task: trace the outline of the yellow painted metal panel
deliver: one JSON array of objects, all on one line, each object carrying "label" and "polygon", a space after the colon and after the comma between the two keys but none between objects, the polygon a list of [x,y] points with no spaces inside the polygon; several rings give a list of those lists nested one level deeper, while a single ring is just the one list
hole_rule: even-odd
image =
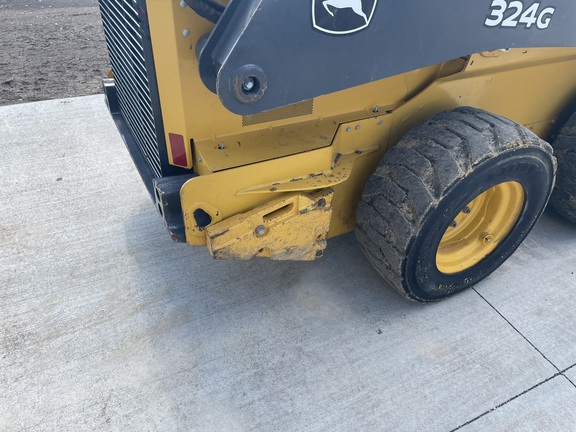
[{"label": "yellow painted metal panel", "polygon": [[[491,57],[487,55],[475,55],[470,58],[470,66],[465,71],[435,80],[412,98],[387,112],[367,113],[368,117],[362,120],[340,124],[332,142],[331,146],[203,176],[191,180],[182,188],[182,203],[187,225],[187,239],[190,244],[205,244],[204,235],[196,229],[192,212],[206,203],[211,205],[215,222],[266,203],[280,193],[303,191],[333,187],[334,192],[332,221],[329,236],[335,236],[353,229],[355,208],[365,182],[389,147],[393,145],[412,127],[440,111],[466,105],[476,106],[508,117],[529,127],[544,138],[549,133],[569,102],[576,100],[576,82],[573,78],[576,67],[576,50],[539,50],[535,53],[525,50],[517,50]],[[508,56],[505,63],[500,67],[501,56]],[[538,89],[531,93],[530,88]]]},{"label": "yellow painted metal panel", "polygon": [[267,122],[254,121],[228,112],[201,81],[195,52],[197,40],[214,26],[175,0],[147,0],[162,112],[166,133],[179,133],[192,145],[185,150],[198,175],[183,186],[181,193],[187,240],[191,244],[206,244],[206,232],[198,227],[193,213],[200,208],[210,215],[214,224],[296,192],[321,190],[330,187],[334,190],[329,237],[353,230],[355,208],[365,183],[385,152],[411,128],[441,111],[461,106],[472,106],[502,115],[528,127],[546,140],[557,123],[567,115],[568,107],[576,102],[576,48],[517,49],[476,54],[328,95],[317,97],[301,112],[297,109],[263,113],[259,118],[271,120]]}]

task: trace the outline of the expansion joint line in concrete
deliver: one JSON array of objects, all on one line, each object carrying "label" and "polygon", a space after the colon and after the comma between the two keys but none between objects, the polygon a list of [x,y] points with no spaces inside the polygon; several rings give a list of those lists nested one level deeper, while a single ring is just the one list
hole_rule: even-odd
[{"label": "expansion joint line in concrete", "polygon": [[559,376],[566,378],[573,386],[574,384],[565,374],[568,370],[576,366],[576,364],[558,372],[544,380],[531,387],[520,393],[514,396],[502,403],[488,410],[474,418],[459,426],[451,430],[450,432],[454,432],[459,430],[464,427],[474,422],[496,410],[504,406],[518,398],[524,395],[546,383]]},{"label": "expansion joint line in concrete", "polygon": [[493,305],[473,287],[472,289],[479,295],[482,300],[483,300],[511,327],[545,359],[548,362],[559,372],[560,372],[559,368],[549,359],[545,356],[543,352],[537,347],[521,332]]},{"label": "expansion joint line in concrete", "polygon": [[562,370],[561,370],[551,361],[523,334],[483,296],[474,288],[472,288],[478,295],[520,335],[527,342],[547,361],[558,371],[555,374],[542,381],[522,392],[516,395],[502,403],[490,409],[450,431],[454,432],[474,422],[488,414],[506,405],[516,399],[550,381],[558,376],[562,376],[576,388],[576,385],[565,373],[576,366],[576,364],[570,366]]}]

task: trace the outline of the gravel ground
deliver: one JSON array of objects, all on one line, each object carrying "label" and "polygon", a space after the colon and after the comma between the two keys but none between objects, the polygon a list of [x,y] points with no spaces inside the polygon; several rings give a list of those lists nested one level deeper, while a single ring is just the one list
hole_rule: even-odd
[{"label": "gravel ground", "polygon": [[0,105],[5,105],[49,99],[63,98],[100,93],[100,78],[106,74],[109,67],[105,42],[100,19],[97,0],[0,0]]}]

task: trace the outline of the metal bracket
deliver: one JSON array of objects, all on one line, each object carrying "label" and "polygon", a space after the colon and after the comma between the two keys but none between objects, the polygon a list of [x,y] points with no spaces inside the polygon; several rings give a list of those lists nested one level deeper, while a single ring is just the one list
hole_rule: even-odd
[{"label": "metal bracket", "polygon": [[329,188],[314,194],[295,193],[263,205],[245,213],[239,214],[206,227],[207,244],[210,252],[215,259],[233,259],[247,260],[257,257],[265,257],[275,260],[313,260],[323,255],[332,214],[331,202],[334,192]]}]

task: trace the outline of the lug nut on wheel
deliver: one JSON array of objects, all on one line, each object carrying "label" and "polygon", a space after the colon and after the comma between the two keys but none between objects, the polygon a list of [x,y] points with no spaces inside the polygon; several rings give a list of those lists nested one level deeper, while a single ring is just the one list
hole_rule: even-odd
[{"label": "lug nut on wheel", "polygon": [[488,234],[484,234],[483,241],[484,244],[487,245],[493,243],[494,239],[494,237],[492,235]]}]

